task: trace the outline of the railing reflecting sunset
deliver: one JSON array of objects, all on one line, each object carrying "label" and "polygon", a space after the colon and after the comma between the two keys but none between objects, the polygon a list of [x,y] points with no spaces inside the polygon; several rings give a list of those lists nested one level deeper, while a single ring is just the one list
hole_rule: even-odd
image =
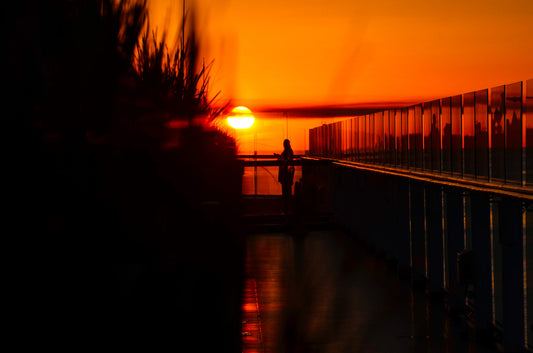
[{"label": "railing reflecting sunset", "polygon": [[367,164],[447,175],[455,178],[470,179],[528,187],[533,186],[533,79],[440,99],[399,109],[390,109],[319,126],[309,131],[309,155]]}]

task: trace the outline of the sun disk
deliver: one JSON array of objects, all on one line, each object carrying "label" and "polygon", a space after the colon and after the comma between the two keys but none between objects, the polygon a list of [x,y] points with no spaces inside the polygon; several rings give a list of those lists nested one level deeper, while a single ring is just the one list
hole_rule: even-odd
[{"label": "sun disk", "polygon": [[246,129],[251,127],[255,123],[255,119],[250,109],[240,106],[233,109],[231,113],[232,114],[227,117],[227,121],[229,125],[236,129]]}]

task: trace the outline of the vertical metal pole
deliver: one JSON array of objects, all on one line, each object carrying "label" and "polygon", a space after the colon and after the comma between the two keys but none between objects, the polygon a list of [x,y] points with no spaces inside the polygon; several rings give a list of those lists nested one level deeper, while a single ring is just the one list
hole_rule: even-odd
[{"label": "vertical metal pole", "polygon": [[464,293],[464,287],[459,284],[457,274],[458,270],[457,263],[457,253],[464,250],[464,230],[463,199],[462,192],[449,188],[445,189],[446,197],[446,218],[448,265],[448,291],[450,294],[450,303],[452,312],[458,312],[462,310],[465,302]]},{"label": "vertical metal pole", "polygon": [[287,140],[289,136],[288,133],[288,124],[289,126],[288,121],[288,114],[287,112],[285,113],[286,119],[286,138]]},{"label": "vertical metal pole", "polygon": [[488,330],[492,321],[493,314],[492,299],[492,275],[491,271],[492,265],[492,255],[490,207],[490,199],[488,194],[478,193],[471,193],[471,209],[472,235],[472,248],[475,254],[475,263],[474,278],[476,305],[476,329],[482,332]]},{"label": "vertical metal pole", "polygon": [[524,289],[523,234],[522,204],[519,200],[503,199],[500,203],[500,212],[499,216],[500,220],[500,238],[502,242],[503,287],[503,315],[504,337],[504,350],[511,352],[520,351],[525,345],[525,323],[524,310],[525,306]]}]

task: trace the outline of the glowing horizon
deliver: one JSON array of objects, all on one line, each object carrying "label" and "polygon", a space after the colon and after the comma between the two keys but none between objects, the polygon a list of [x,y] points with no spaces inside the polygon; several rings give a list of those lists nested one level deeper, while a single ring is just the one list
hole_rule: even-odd
[{"label": "glowing horizon", "polygon": [[[238,138],[242,149],[251,150],[253,132],[258,132],[258,144],[268,144],[268,150],[282,148],[280,140],[286,133],[269,134],[268,129],[284,131],[284,127],[265,123],[263,112],[277,112],[268,115],[286,118],[281,112],[286,108],[313,108],[336,109],[340,107],[361,108],[401,107],[533,78],[533,0],[510,0],[503,5],[500,0],[439,0],[432,2],[421,0],[366,2],[347,0],[331,0],[326,3],[306,0],[245,2],[241,0],[196,0],[196,21],[199,30],[200,56],[207,62],[213,61],[209,90],[214,95],[220,91],[221,103],[230,102],[235,105],[251,107],[257,116],[251,130],[239,130]],[[171,0],[149,0],[150,22],[154,28],[168,23],[170,28],[180,28],[182,2]],[[293,138],[302,142],[292,146],[305,150],[303,121],[297,123],[299,131]],[[314,127],[317,121],[330,119],[324,116],[306,127]],[[193,0],[187,0],[186,5],[191,5]]]}]

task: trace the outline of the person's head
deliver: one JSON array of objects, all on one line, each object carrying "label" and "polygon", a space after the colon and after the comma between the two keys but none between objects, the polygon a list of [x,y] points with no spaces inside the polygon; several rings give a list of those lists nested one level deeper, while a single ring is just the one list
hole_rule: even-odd
[{"label": "person's head", "polygon": [[289,139],[285,139],[283,143],[283,145],[285,149],[289,149],[291,148],[290,141]]}]

